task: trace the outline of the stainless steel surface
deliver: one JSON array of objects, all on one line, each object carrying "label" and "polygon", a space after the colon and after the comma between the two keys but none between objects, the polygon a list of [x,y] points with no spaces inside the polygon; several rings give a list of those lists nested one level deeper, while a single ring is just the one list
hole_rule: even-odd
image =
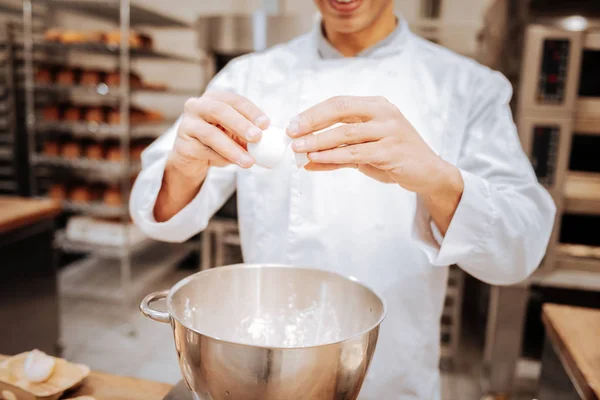
[{"label": "stainless steel surface", "polygon": [[444,306],[441,321],[441,332],[440,365],[442,369],[454,365],[460,350],[460,343],[462,323],[462,312],[465,272],[461,270],[458,266],[453,265],[449,267],[448,281]]},{"label": "stainless steel surface", "polygon": [[[32,0],[23,0],[24,45],[25,82],[26,94],[25,92],[26,113],[26,123],[28,139],[28,154],[33,154],[36,150],[37,144],[36,122],[35,104],[34,91],[34,74],[33,39],[33,5]],[[30,183],[29,181],[31,194],[35,196],[38,194],[37,181],[34,173],[30,173]]]},{"label": "stainless steel surface", "polygon": [[[125,166],[126,171],[122,176],[120,184],[121,200],[121,204],[128,204],[131,190],[131,158],[130,154],[131,136],[129,115],[131,102],[130,83],[129,79],[131,68],[130,45],[130,24],[131,4],[130,0],[120,0],[120,12],[119,16],[120,24],[120,44],[119,65],[121,98],[120,99],[120,125],[124,132],[127,132],[127,136],[120,141],[121,158]],[[130,287],[132,287],[132,260],[130,252],[125,252],[121,255],[120,284],[122,295],[122,300],[121,305],[125,314],[132,300]],[[129,221],[129,212],[124,209],[120,219],[125,230],[124,241],[124,248],[130,248]]]},{"label": "stainless steel surface", "polygon": [[[106,123],[68,122],[41,121],[36,124],[36,129],[41,133],[45,133],[55,131],[67,132],[76,137],[90,137],[101,140],[106,139],[119,139],[128,134],[120,125],[115,125]],[[169,128],[171,127],[174,121],[168,121],[164,123],[147,123],[137,124],[130,127],[129,132],[130,138],[151,137],[157,138]]]},{"label": "stainless steel surface", "polygon": [[[42,84],[36,82],[35,90],[39,92],[57,94],[69,94],[75,97],[80,97],[88,99],[92,102],[96,103],[113,105],[121,95],[119,86],[108,86],[103,83],[96,85],[75,85],[71,86],[54,84]],[[130,91],[134,93],[155,94],[192,97],[198,95],[199,91],[197,88],[159,88],[155,89],[150,87],[130,87]]]},{"label": "stainless steel surface", "polygon": [[[354,280],[334,273],[314,269],[275,265],[245,265],[241,264],[202,271],[179,282],[169,291],[153,293],[142,301],[140,308],[145,315],[158,321],[171,323],[182,373],[188,385],[199,399],[225,400],[306,399],[339,400],[356,399],[375,350],[380,325],[386,313],[384,302],[372,291]],[[153,309],[150,303],[166,297],[168,313]]]},{"label": "stainless steel surface", "polygon": [[529,287],[525,284],[510,286],[491,286],[490,300],[484,351],[484,365],[482,379],[482,386],[486,392],[510,394],[514,389],[514,378],[517,362],[521,355],[523,334],[527,304],[529,299]]},{"label": "stainless steel surface", "polygon": [[154,292],[146,296],[142,301],[140,308],[143,314],[148,317],[158,322],[166,323],[170,323],[171,319],[169,313],[158,311],[152,308],[151,304],[156,301],[166,299],[169,293],[169,290],[162,290],[164,291]]},{"label": "stainless steel surface", "polygon": [[[42,165],[72,169],[78,171],[85,171],[86,174],[91,175],[99,180],[112,182],[121,178],[125,173],[128,167],[121,162],[117,161],[100,160],[85,158],[70,158],[59,156],[50,156],[38,153],[33,155],[31,159],[32,163],[36,165]],[[141,162],[131,162],[131,176],[135,176],[141,169]]]},{"label": "stainless steel surface", "polygon": [[18,134],[17,113],[18,115],[17,102],[18,97],[17,90],[20,83],[16,81],[15,68],[20,61],[15,57],[16,49],[14,44],[15,34],[13,24],[3,24],[0,28],[0,54],[3,58],[0,62],[0,151],[4,156],[0,158],[6,161],[0,169],[0,194],[21,195],[26,195],[26,186],[23,177],[23,161],[20,155],[21,140]]},{"label": "stainless steel surface", "polygon": [[[34,40],[33,47],[37,50],[49,50],[59,52],[77,51],[83,53],[89,53],[110,55],[117,56],[120,54],[120,47],[111,46],[101,43],[77,43],[69,44],[57,43]],[[129,48],[131,58],[153,60],[169,60],[185,62],[186,63],[199,64],[204,62],[203,58],[195,57],[189,57],[181,55],[149,49],[139,48]]]},{"label": "stainless steel surface", "polygon": [[304,14],[306,15],[271,16],[232,15],[205,17],[199,19],[197,23],[199,35],[198,41],[200,48],[212,52],[223,54],[240,54],[263,50],[261,43],[269,47],[279,43],[284,43],[310,30],[315,20],[313,14]]}]

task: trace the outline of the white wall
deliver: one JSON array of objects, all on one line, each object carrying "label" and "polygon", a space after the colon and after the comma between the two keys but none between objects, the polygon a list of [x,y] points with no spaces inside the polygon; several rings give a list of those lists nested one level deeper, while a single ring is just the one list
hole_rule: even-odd
[{"label": "white wall", "polygon": [[418,34],[424,34],[433,30],[437,32],[431,36],[439,43],[459,53],[471,56],[475,54],[477,47],[477,35],[483,24],[485,10],[490,6],[493,0],[442,0],[440,18],[434,21],[430,20],[423,20],[420,15],[421,0],[395,0],[395,7],[407,20],[414,31]]},{"label": "white wall", "polygon": [[396,11],[404,17],[408,21],[415,21],[419,19],[420,0],[395,0],[395,7]]},{"label": "white wall", "polygon": [[493,0],[443,0],[442,7],[442,19],[447,21],[460,22],[476,22],[480,24],[483,22],[483,16],[487,8],[492,4]]}]

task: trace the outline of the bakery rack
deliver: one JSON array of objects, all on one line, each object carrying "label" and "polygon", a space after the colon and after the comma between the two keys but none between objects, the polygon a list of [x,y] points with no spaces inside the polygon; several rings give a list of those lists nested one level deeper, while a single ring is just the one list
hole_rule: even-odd
[{"label": "bakery rack", "polygon": [[[157,138],[169,128],[173,122],[151,123],[131,123],[132,96],[138,92],[168,94],[191,97],[200,94],[202,90],[173,90],[166,87],[141,87],[131,83],[131,64],[133,59],[166,60],[198,64],[199,71],[205,71],[208,60],[203,57],[196,58],[167,53],[148,48],[135,48],[130,45],[130,29],[140,27],[192,27],[176,19],[165,16],[126,0],[44,0],[53,11],[61,9],[104,20],[119,25],[120,45],[97,43],[71,43],[49,42],[32,30],[33,4],[40,0],[23,0],[23,7],[26,90],[27,98],[27,122],[30,160],[36,167],[32,169],[30,183],[34,196],[44,196],[44,180],[39,176],[45,171],[71,173],[83,177],[119,185],[120,205],[109,205],[96,201],[83,201],[62,200],[63,208],[66,212],[97,217],[118,218],[125,232],[121,246],[102,245],[69,239],[65,231],[56,232],[55,244],[61,251],[87,255],[62,269],[60,278],[61,292],[64,296],[86,298],[107,301],[118,301],[125,307],[129,307],[136,296],[155,280],[160,278],[190,253],[192,246],[157,243],[150,239],[132,241],[128,204],[132,179],[140,171],[140,163],[131,157],[132,140],[139,138]],[[115,57],[118,61],[119,85],[100,83],[94,85],[41,83],[35,78],[36,68],[42,62],[67,66],[67,57],[74,52]],[[118,123],[49,121],[42,120],[39,109],[40,99],[61,97],[84,98],[97,104],[110,105],[118,111]],[[94,159],[42,153],[40,140],[58,132],[70,134],[73,138],[92,138],[96,140],[113,140],[118,142],[120,156],[118,160]]]},{"label": "bakery rack", "polygon": [[[28,167],[25,136],[19,133],[24,131],[24,126],[22,109],[19,104],[23,97],[23,67],[22,48],[18,46],[19,33],[19,27],[12,22],[8,22],[0,26],[0,194],[13,195],[28,195]],[[0,13],[6,12],[6,9],[0,9]]]},{"label": "bakery rack", "polygon": [[12,41],[12,36],[10,26],[4,26],[0,31],[0,138],[0,193],[7,194],[15,194],[17,191],[17,168],[15,156],[14,147],[17,138],[16,131],[16,110],[14,64],[14,47]]},{"label": "bakery rack", "polygon": [[446,293],[440,324],[440,368],[449,369],[454,368],[454,364],[459,351],[462,323],[462,310],[465,276],[465,272],[456,265],[451,265],[449,269]]}]

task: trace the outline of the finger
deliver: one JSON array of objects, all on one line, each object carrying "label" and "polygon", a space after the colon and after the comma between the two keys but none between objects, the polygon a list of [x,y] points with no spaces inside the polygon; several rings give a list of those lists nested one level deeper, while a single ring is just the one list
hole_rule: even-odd
[{"label": "finger", "polygon": [[376,127],[374,123],[357,123],[353,124],[347,124],[318,133],[314,135],[307,135],[293,140],[292,149],[296,152],[315,152],[335,148],[344,145],[364,143],[378,140],[382,135],[381,130]]},{"label": "finger", "polygon": [[203,96],[229,104],[231,106],[250,121],[263,130],[269,128],[270,120],[263,111],[248,99],[235,93],[229,92],[214,91],[205,93]]},{"label": "finger", "polygon": [[190,99],[185,102],[185,112],[189,114],[199,116],[206,121],[212,124],[221,126],[231,133],[235,135],[243,141],[252,142],[258,142],[262,135],[262,131],[245,117],[228,104],[223,102],[208,98],[203,97],[198,99]]},{"label": "finger", "polygon": [[309,160],[316,163],[339,164],[370,164],[380,162],[380,144],[377,142],[369,142],[371,143],[356,144],[318,152],[307,153]]},{"label": "finger", "polygon": [[387,102],[384,98],[375,97],[340,96],[331,98],[308,109],[292,119],[287,128],[288,135],[293,138],[305,135],[328,127],[339,122],[353,123],[358,122],[364,122],[370,120],[379,113],[379,109],[383,106],[383,101]]},{"label": "finger", "polygon": [[248,154],[246,150],[221,130],[205,121],[196,119],[189,121],[183,121],[181,128],[182,132],[197,140],[202,144],[223,158],[244,168],[250,168],[254,163],[254,159]]},{"label": "finger", "polygon": [[208,158],[210,167],[211,166],[220,167],[224,167],[232,164],[233,163],[224,158],[215,152],[211,149],[207,147],[207,149],[212,153]]},{"label": "finger", "polygon": [[357,169],[359,165],[355,164],[326,164],[310,162],[311,163],[307,164],[304,168],[309,171],[330,171],[347,168]]},{"label": "finger", "polygon": [[194,138],[191,139],[194,140],[198,143],[200,155],[196,154],[195,155],[204,160],[208,161],[210,167],[211,166],[222,167],[233,164],[232,162],[222,157],[209,147],[204,144],[199,142]]}]

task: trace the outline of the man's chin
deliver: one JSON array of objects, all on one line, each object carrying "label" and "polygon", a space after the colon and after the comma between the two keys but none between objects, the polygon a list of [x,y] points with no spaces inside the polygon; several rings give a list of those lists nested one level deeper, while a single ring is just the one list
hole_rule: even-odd
[{"label": "man's chin", "polygon": [[365,25],[359,16],[337,15],[335,16],[331,16],[325,17],[323,21],[329,30],[339,33],[344,34],[351,34],[359,32],[363,30]]}]

